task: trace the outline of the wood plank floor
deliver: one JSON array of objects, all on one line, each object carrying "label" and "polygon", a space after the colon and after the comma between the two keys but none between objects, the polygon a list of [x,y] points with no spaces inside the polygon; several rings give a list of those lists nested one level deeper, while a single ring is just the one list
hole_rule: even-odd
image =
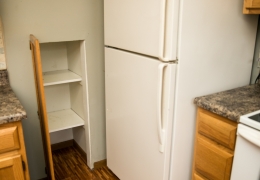
[{"label": "wood plank floor", "polygon": [[53,151],[53,160],[55,172],[55,179],[58,180],[120,180],[105,166],[101,168],[93,170],[93,171],[89,169],[84,158],[83,158],[74,146],[62,149]]}]

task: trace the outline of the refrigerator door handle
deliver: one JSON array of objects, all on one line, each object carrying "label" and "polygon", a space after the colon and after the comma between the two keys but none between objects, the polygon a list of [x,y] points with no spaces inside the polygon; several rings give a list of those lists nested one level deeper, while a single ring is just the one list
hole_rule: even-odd
[{"label": "refrigerator door handle", "polygon": [[162,14],[161,16],[161,20],[160,22],[162,23],[160,27],[161,27],[160,30],[160,39],[158,40],[160,40],[159,44],[160,42],[159,49],[159,59],[162,61],[168,61],[170,60],[165,57],[164,58],[165,42],[165,37],[166,15],[166,0],[162,0],[161,10]]},{"label": "refrigerator door handle", "polygon": [[164,143],[165,135],[165,130],[162,124],[162,97],[163,79],[163,71],[166,66],[168,66],[168,64],[163,63],[158,66],[158,99],[157,118],[158,128],[159,144],[159,151],[163,153],[164,151],[164,147],[165,141]]},{"label": "refrigerator door handle", "polygon": [[166,62],[177,60],[178,41],[179,21],[179,1],[177,0],[161,0],[160,15],[159,44],[159,52],[158,57],[161,61]]}]

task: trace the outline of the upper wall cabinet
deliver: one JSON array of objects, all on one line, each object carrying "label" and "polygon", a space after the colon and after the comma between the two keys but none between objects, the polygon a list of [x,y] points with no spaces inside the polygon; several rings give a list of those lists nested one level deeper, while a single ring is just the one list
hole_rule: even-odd
[{"label": "upper wall cabinet", "polygon": [[244,14],[260,14],[260,0],[244,0],[243,13]]}]

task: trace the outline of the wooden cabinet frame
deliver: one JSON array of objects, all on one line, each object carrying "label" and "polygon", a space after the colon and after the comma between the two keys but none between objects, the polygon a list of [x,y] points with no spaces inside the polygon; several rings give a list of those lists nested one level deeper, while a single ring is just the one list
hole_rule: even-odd
[{"label": "wooden cabinet frame", "polygon": [[193,165],[192,176],[192,180],[209,179],[229,180],[230,178],[233,159],[236,136],[237,127],[237,123],[227,119],[203,109],[199,108],[198,107],[197,116],[196,131],[194,147]]},{"label": "wooden cabinet frame", "polygon": [[[2,134],[1,139],[3,142],[7,142],[11,140],[10,144],[13,144],[12,148],[8,148],[4,149],[5,150],[0,153],[0,177],[3,176],[8,179],[10,177],[14,178],[17,180],[30,180],[28,163],[24,141],[23,131],[21,121],[16,121],[18,122],[14,122],[0,125],[0,134]],[[6,138],[8,139],[6,140],[2,140]],[[7,146],[1,146],[4,147],[9,147]],[[2,135],[5,134],[6,136]]]},{"label": "wooden cabinet frame", "polygon": [[37,98],[38,110],[38,116],[40,120],[41,129],[42,135],[42,139],[45,157],[47,176],[53,180],[55,179],[53,164],[51,147],[50,146],[50,139],[48,123],[46,105],[44,94],[43,80],[42,69],[41,59],[40,50],[39,40],[32,35],[30,35],[30,48],[31,50],[34,69],[35,85]]},{"label": "wooden cabinet frame", "polygon": [[244,14],[260,14],[260,0],[244,0],[243,13]]}]

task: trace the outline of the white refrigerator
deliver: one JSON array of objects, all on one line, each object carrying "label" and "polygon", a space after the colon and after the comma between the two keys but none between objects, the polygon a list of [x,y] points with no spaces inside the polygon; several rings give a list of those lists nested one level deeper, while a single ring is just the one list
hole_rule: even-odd
[{"label": "white refrigerator", "polygon": [[255,42],[258,16],[248,16],[242,14],[242,1],[232,0],[228,1],[224,0],[214,1],[203,0],[197,1],[167,0],[105,0],[104,5],[105,46],[106,130],[107,152],[107,165],[122,180],[188,180],[192,178],[191,173],[195,127],[196,106],[192,103],[195,97],[245,85],[249,83]]}]

